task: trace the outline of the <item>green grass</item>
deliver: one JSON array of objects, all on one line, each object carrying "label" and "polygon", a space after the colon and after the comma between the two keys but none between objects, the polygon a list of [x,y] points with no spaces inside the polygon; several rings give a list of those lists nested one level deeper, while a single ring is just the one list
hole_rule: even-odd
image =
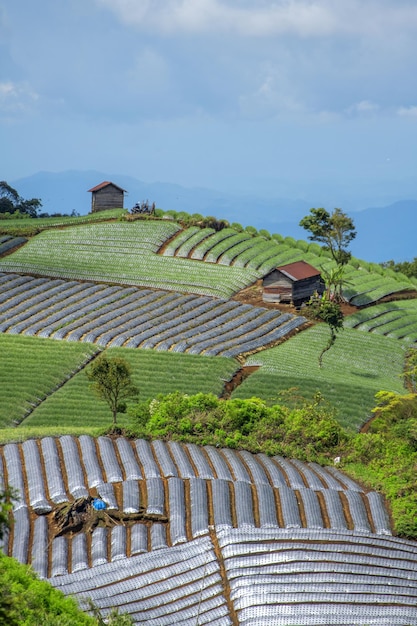
[{"label": "green grass", "polygon": [[412,299],[393,302],[383,303],[366,308],[346,318],[344,326],[366,332],[372,332],[377,334],[381,334],[411,342],[417,342],[417,299]]},{"label": "green grass", "polygon": [[316,325],[292,338],[279,346],[259,353],[249,358],[246,365],[263,365],[260,369],[247,378],[233,393],[233,397],[246,398],[257,395],[270,403],[278,403],[280,393],[292,388],[296,389],[296,394],[311,398],[317,390],[338,409],[338,420],[343,426],[356,429],[369,417],[371,409],[374,405],[374,394],[381,389],[403,393],[404,389],[401,376],[406,348],[399,341],[370,334],[366,335],[347,328],[338,334],[336,343],[324,356],[322,370],[318,365],[318,355],[329,339],[329,328],[324,325]]},{"label": "green grass", "polygon": [[[226,380],[230,380],[239,365],[234,359],[219,357],[207,357],[196,355],[178,354],[122,348],[112,348],[105,351],[105,355],[121,357],[131,364],[133,381],[140,391],[139,399],[143,400],[176,391],[191,394],[199,392],[221,394]],[[39,430],[46,428],[70,427],[77,432],[81,428],[98,429],[111,425],[111,413],[106,403],[95,396],[91,390],[84,371],[81,371],[34,410],[19,428]],[[124,414],[119,416],[120,426],[127,423]]]},{"label": "green grass", "polygon": [[32,408],[61,384],[99,349],[91,344],[77,343],[63,343],[51,340],[13,335],[0,334],[0,369],[1,391],[0,414],[0,427],[11,426],[16,422],[20,422]]}]

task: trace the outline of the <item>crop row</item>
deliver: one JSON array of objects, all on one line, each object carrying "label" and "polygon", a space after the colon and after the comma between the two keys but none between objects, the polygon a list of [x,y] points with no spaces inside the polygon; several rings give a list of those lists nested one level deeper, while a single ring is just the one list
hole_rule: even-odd
[{"label": "crop row", "polygon": [[399,339],[413,343],[417,342],[417,300],[414,299],[384,303],[368,307],[346,318],[345,325],[348,328],[354,328],[361,331],[370,332],[384,335],[388,337]]},{"label": "crop row", "polygon": [[[329,258],[329,254],[314,243],[310,244],[304,241],[296,241],[288,237],[280,240],[276,236],[268,241],[263,237],[251,237],[246,233],[238,233],[230,228],[214,233],[207,232],[199,238],[194,228],[187,238],[187,230],[183,231],[170,242],[169,255],[178,254],[178,250],[184,245],[184,257],[191,253],[191,258],[210,263],[249,269],[255,272],[259,279],[278,266],[301,260],[307,261],[318,269],[324,268],[329,271],[336,264]],[[374,302],[386,296],[405,290],[416,290],[416,284],[405,276],[352,258],[352,263],[346,266],[345,273],[348,283],[344,291],[345,296],[353,305],[360,306]],[[178,244],[184,240],[185,244],[175,246],[178,238]]]},{"label": "crop row", "polygon": [[101,211],[80,216],[72,216],[66,215],[54,217],[37,218],[35,219],[29,217],[3,220],[0,223],[0,228],[1,232],[5,232],[22,228],[35,228],[41,230],[54,227],[59,228],[63,226],[79,225],[88,223],[92,223],[119,218],[126,213],[126,210],[120,209],[109,209],[111,210]]},{"label": "crop row", "polygon": [[261,365],[260,369],[247,378],[233,393],[233,397],[248,398],[255,395],[259,396],[271,403],[277,403],[282,392],[293,388],[293,395],[311,398],[318,390],[338,411],[337,419],[345,426],[356,429],[362,424],[374,405],[374,396],[379,390],[384,389],[401,393],[404,389],[401,378],[406,347],[396,340],[371,334],[365,335],[354,330],[346,329],[339,333],[335,345],[324,356],[322,369],[318,365],[318,355],[328,342],[329,334],[327,327],[319,325],[287,340],[279,346],[262,351],[248,358],[246,365]]},{"label": "crop row", "polygon": [[[91,391],[83,367],[97,352],[97,347],[90,344],[61,342],[38,338],[0,334],[0,346],[3,357],[0,363],[0,376],[2,383],[2,401],[0,407],[0,426],[5,427],[20,423],[24,427],[50,427],[59,430],[66,427],[106,427],[111,417],[107,404]],[[139,390],[139,397],[143,400],[176,391],[192,394],[199,392],[221,394],[226,380],[230,380],[239,366],[234,359],[219,357],[208,357],[142,350],[130,350],[114,348],[105,351],[110,356],[119,356],[131,364],[133,381]]]},{"label": "crop row", "polygon": [[181,352],[219,354],[232,349],[235,355],[265,346],[274,341],[274,332],[279,328],[280,337],[305,322],[304,318],[239,303],[177,293],[76,282],[7,274],[0,274],[1,293],[0,298],[0,332],[95,343],[103,347],[116,346],[151,348]]}]

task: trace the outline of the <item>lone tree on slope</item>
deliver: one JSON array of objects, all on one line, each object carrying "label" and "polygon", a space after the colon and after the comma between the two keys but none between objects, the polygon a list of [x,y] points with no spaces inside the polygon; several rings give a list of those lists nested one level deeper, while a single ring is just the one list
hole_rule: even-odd
[{"label": "lone tree on slope", "polygon": [[125,408],[124,401],[128,398],[137,395],[139,392],[132,382],[130,365],[124,359],[116,357],[110,358],[103,355],[96,358],[86,371],[86,375],[91,382],[91,387],[99,397],[106,401],[112,413],[113,419],[113,426],[116,425],[118,412],[124,412]]}]

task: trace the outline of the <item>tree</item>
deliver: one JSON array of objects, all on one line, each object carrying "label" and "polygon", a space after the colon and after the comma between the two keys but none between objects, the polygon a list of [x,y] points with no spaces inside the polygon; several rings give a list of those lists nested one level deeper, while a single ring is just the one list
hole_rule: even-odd
[{"label": "tree", "polygon": [[305,310],[306,316],[312,319],[325,322],[329,326],[330,332],[330,337],[328,342],[320,353],[318,359],[320,369],[323,364],[323,356],[334,344],[336,340],[338,332],[343,329],[343,325],[344,315],[338,302],[329,299],[325,292],[322,297],[316,296],[312,297]]},{"label": "tree", "polygon": [[110,359],[102,355],[95,359],[86,371],[86,375],[91,382],[91,387],[99,397],[106,401],[109,406],[113,416],[113,425],[116,425],[118,412],[124,412],[126,408],[125,401],[128,398],[139,394],[138,390],[132,383],[130,366],[124,359],[115,357]]},{"label": "tree", "polygon": [[306,230],[310,231],[311,234],[308,238],[323,245],[324,249],[330,251],[332,257],[338,265],[342,266],[348,263],[351,257],[351,253],[347,250],[347,246],[356,236],[356,232],[353,221],[339,208],[334,209],[333,213],[331,214],[323,208],[312,208],[309,215],[304,217],[299,224]]},{"label": "tree", "polygon": [[5,181],[0,181],[0,213],[12,213],[16,212],[33,217],[37,217],[37,211],[42,205],[41,200],[36,198],[26,200],[20,197],[17,191],[13,188]]}]

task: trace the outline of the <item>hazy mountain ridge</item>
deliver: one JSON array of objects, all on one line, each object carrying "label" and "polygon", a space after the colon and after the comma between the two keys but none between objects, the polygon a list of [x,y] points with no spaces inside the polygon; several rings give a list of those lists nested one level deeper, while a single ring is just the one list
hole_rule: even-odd
[{"label": "hazy mountain ridge", "polygon": [[[251,225],[298,239],[307,239],[307,232],[298,226],[299,221],[314,206],[323,206],[315,197],[310,202],[303,199],[277,198],[231,194],[207,188],[186,188],[176,184],[159,182],[147,183],[130,176],[109,174],[92,170],[84,171],[71,170],[59,173],[43,172],[9,182],[25,198],[39,197],[42,201],[44,210],[48,212],[70,213],[74,210],[82,215],[90,212],[91,198],[87,190],[105,180],[110,180],[126,190],[125,207],[130,209],[136,202],[148,199],[162,209],[210,215],[247,225]],[[387,206],[366,208],[360,211],[344,210],[353,217],[358,234],[350,247],[354,255],[369,261],[380,262],[392,259],[396,261],[411,260],[417,255],[417,245],[415,241],[415,234],[417,223],[417,200],[410,199],[396,202]],[[326,207],[329,211],[335,207]]]}]

